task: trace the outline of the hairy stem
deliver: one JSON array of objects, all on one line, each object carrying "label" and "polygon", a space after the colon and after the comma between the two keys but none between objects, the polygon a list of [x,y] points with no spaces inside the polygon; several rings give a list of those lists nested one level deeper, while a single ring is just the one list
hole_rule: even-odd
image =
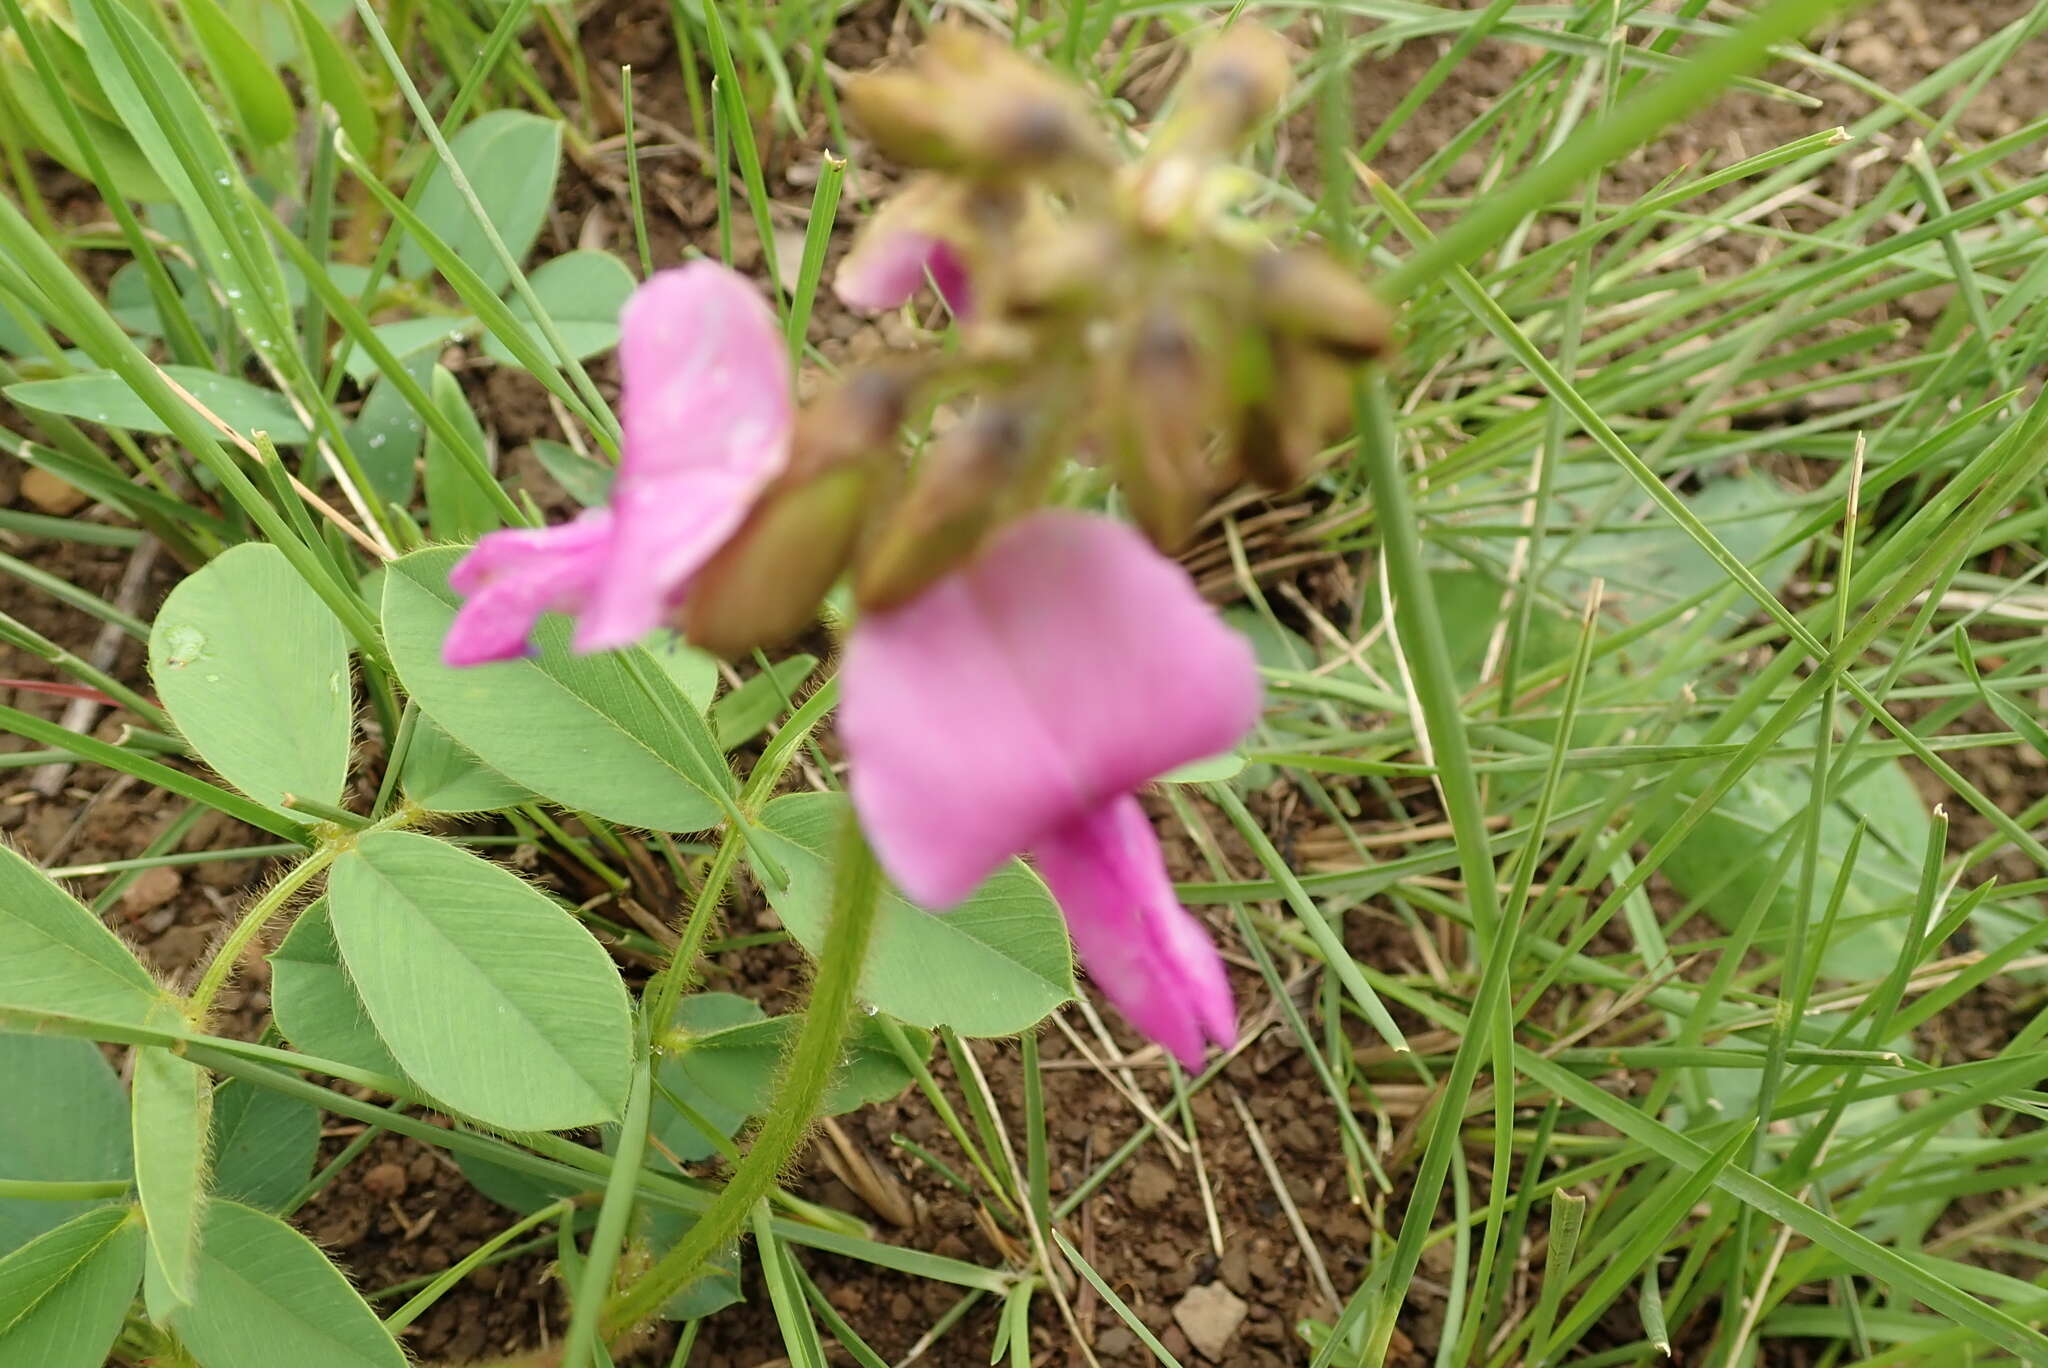
[{"label": "hairy stem", "polygon": [[849,818],[841,846],[831,923],[823,946],[805,1018],[774,1099],[747,1153],[712,1206],[646,1274],[612,1298],[601,1319],[601,1330],[608,1339],[647,1317],[701,1270],[706,1260],[743,1229],[756,1202],[766,1196],[807,1135],[838,1062],[873,927],[880,879],[872,853],[854,820]]},{"label": "hairy stem", "polygon": [[[248,908],[208,963],[186,1004],[186,1018],[203,1031],[212,1001],[226,983],[247,946],[290,899],[365,834],[409,825],[419,814],[409,803],[378,821],[369,824],[357,815],[336,810],[354,825],[325,830],[320,844]],[[312,805],[325,810],[327,804]]]},{"label": "hairy stem", "polygon": [[651,1061],[643,1055],[635,1072],[618,1139],[613,1172],[607,1186],[573,1305],[571,1322],[565,1337],[562,1368],[583,1368],[597,1357],[596,1325],[605,1297],[610,1289],[635,1202],[638,1177],[647,1143],[651,1101]]},{"label": "hairy stem", "polygon": [[263,893],[245,912],[212,957],[187,1002],[186,1018],[203,1030],[212,1001],[226,983],[250,942],[293,896],[322,871],[339,855],[344,847],[326,841]]},{"label": "hairy stem", "polygon": [[737,866],[743,842],[729,831],[713,858],[666,968],[654,986],[645,1016],[651,1047],[662,1050],[678,1002],[697,982],[696,964],[712,926],[716,924],[723,895]]}]

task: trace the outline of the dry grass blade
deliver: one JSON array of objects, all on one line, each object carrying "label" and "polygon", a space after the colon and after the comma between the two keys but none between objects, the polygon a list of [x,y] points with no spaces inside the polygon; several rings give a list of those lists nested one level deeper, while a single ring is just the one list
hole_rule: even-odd
[{"label": "dry grass blade", "polygon": [[1260,1129],[1237,1091],[1226,1085],[1224,1092],[1236,1112],[1261,1166],[1296,1238],[1318,1289],[1327,1300],[1333,1311],[1341,1311],[1344,1304],[1331,1279],[1328,1269],[1303,1220],[1298,1206],[1273,1158]]}]

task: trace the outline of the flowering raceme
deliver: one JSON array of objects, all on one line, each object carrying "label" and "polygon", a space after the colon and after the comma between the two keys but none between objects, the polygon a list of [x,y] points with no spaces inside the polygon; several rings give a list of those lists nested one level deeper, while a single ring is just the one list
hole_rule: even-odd
[{"label": "flowering raceme", "polygon": [[[1112,1002],[1140,1029],[1194,1067],[1206,1045],[1234,1039],[1234,1010],[1221,959],[1197,922],[1174,901],[1155,834],[1132,792],[1168,769],[1233,746],[1257,719],[1260,689],[1249,648],[1204,605],[1187,576],[1127,527],[1105,518],[1048,510],[1011,523],[969,560],[901,604],[862,616],[845,651],[841,711],[854,803],[884,868],[912,899],[938,909],[958,903],[1010,855],[1031,853],[1062,907],[1082,961]],[[620,645],[676,614],[686,629],[710,605],[692,603],[693,582],[775,498],[750,506],[791,463],[792,425],[784,345],[753,287],[722,268],[701,264],[655,276],[628,304],[621,328],[626,454],[610,503],[560,527],[492,532],[451,572],[450,584],[467,597],[443,649],[451,663],[471,664],[520,656],[543,611],[574,613],[578,651]]]},{"label": "flowering raceme", "polygon": [[[1281,492],[1302,484],[1351,421],[1351,371],[1391,347],[1392,320],[1371,290],[1340,262],[1309,242],[1282,243],[1273,229],[1232,214],[1253,184],[1229,157],[1283,101],[1291,72],[1285,40],[1253,25],[1237,24],[1195,54],[1171,104],[1132,160],[1121,161],[1067,83],[987,33],[944,25],[904,64],[850,80],[847,107],[881,151],[916,172],[859,230],[834,279],[841,301],[871,312],[902,306],[930,279],[958,325],[946,361],[961,380],[1000,404],[1029,408],[1040,428],[1060,432],[1059,458],[1081,450],[1115,478],[1130,516],[1162,551],[1179,550],[1219,495],[1244,482]],[[1045,466],[1020,459],[1007,474],[1012,491],[1044,478]],[[961,472],[921,462],[917,480],[957,483]]]},{"label": "flowering raceme", "polygon": [[[834,582],[850,569],[860,613],[844,650],[839,717],[855,811],[883,869],[910,898],[937,910],[957,904],[1007,858],[1028,855],[1057,897],[1084,968],[1129,1021],[1190,1067],[1236,1036],[1231,994],[1221,955],[1173,894],[1159,843],[1135,793],[1170,769],[1235,746],[1257,721],[1261,695],[1253,656],[1169,558],[1219,491],[1244,480],[1287,489],[1310,473],[1348,417],[1350,367],[1385,351],[1392,324],[1366,287],[1312,246],[1275,247],[1256,230],[1221,219],[1231,179],[1221,159],[1280,103],[1289,65],[1279,38],[1239,25],[1192,63],[1182,96],[1139,162],[1119,167],[1078,92],[1006,46],[959,29],[942,29],[912,66],[859,79],[848,102],[883,152],[922,172],[865,227],[834,280],[842,301],[865,310],[899,306],[930,277],[960,323],[960,344],[899,366],[858,370],[796,412],[784,342],[768,308],[744,278],[704,262],[654,276],[626,306],[620,343],[624,453],[610,503],[560,527],[492,532],[449,576],[466,601],[443,647],[451,664],[520,656],[542,612],[573,613],[579,652],[626,645],[666,621],[704,648],[731,658],[799,635]],[[1079,446],[1115,479],[1136,528],[1106,517],[1042,508]],[[974,397],[904,474],[898,431],[917,404]]]}]

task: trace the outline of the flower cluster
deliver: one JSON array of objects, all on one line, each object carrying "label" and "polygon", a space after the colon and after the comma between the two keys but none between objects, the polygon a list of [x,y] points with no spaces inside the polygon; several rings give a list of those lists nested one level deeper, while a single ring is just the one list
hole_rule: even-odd
[{"label": "flower cluster", "polygon": [[[1351,366],[1388,349],[1392,324],[1376,297],[1351,273],[1314,246],[1276,247],[1264,229],[1228,212],[1250,181],[1228,158],[1285,97],[1290,69],[1283,41],[1269,31],[1241,23],[1199,51],[1139,157],[1120,163],[1073,91],[1008,46],[964,28],[941,28],[910,66],[857,77],[847,88],[847,104],[884,152],[920,171],[864,229],[836,276],[841,299],[871,310],[904,304],[929,276],[961,324],[951,368],[996,408],[1034,415],[1020,439],[1038,443],[998,469],[978,450],[936,452],[918,471],[918,485],[990,484],[1028,504],[1052,464],[1077,445],[1113,472],[1131,514],[1162,550],[1178,549],[1218,494],[1245,480],[1279,491],[1300,485],[1333,435],[1349,429]],[[920,565],[921,574],[864,576],[863,597],[888,599],[918,588],[938,566]],[[916,487],[898,519],[902,540],[918,540],[926,513]]]},{"label": "flower cluster", "polygon": [[[1257,721],[1261,694],[1251,650],[1203,603],[1185,572],[1153,548],[1178,542],[1217,490],[1240,478],[1295,484],[1338,419],[1345,362],[1381,349],[1388,324],[1364,288],[1311,249],[1278,250],[1230,231],[1216,209],[1221,159],[1281,97],[1287,69],[1277,38],[1243,27],[1196,58],[1179,102],[1137,164],[1117,169],[1079,94],[999,43],[944,29],[912,67],[860,79],[848,99],[885,152],[927,170],[875,218],[835,278],[841,296],[859,307],[896,307],[930,278],[962,320],[962,345],[943,356],[853,373],[798,412],[783,340],[761,295],[727,268],[700,262],[654,276],[626,306],[621,341],[623,455],[609,503],[564,526],[489,533],[449,577],[466,600],[443,647],[453,665],[518,657],[542,612],[573,613],[578,651],[621,647],[667,621],[700,646],[730,656],[796,636],[850,566],[860,613],[843,652],[839,719],[856,811],[883,867],[909,897],[936,910],[955,905],[1010,856],[1028,854],[1062,906],[1083,966],[1133,1025],[1191,1066],[1235,1037],[1234,1008],[1221,958],[1198,922],[1178,905],[1137,790],[1171,769],[1234,746]],[[1145,535],[1107,517],[1042,508],[1053,473],[1078,448],[1110,465]],[[979,401],[905,468],[897,435],[917,406],[974,389]]]}]

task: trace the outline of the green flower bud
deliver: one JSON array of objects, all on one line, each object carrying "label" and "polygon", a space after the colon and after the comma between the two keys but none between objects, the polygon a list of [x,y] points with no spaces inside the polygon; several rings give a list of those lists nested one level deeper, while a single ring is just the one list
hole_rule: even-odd
[{"label": "green flower bud", "polygon": [[1049,220],[1040,215],[1020,237],[1007,263],[1007,304],[1029,312],[1044,313],[1082,308],[1100,299],[1105,283],[1117,268],[1123,244],[1117,232],[1107,224],[1093,220]]},{"label": "green flower bud", "polygon": [[1111,451],[1122,490],[1134,518],[1156,546],[1171,553],[1186,543],[1216,490],[1217,477],[1208,456],[1221,389],[1210,349],[1184,316],[1170,308],[1156,307],[1141,322],[1103,400],[1111,416]]},{"label": "green flower bud", "polygon": [[1198,236],[1238,197],[1242,187],[1222,161],[1279,105],[1292,81],[1287,45],[1275,33],[1252,24],[1238,24],[1199,50],[1179,85],[1171,113],[1153,132],[1145,158],[1127,177],[1127,194],[1133,219],[1142,230],[1153,235],[1187,238]]},{"label": "green flower bud", "polygon": [[942,106],[933,82],[915,70],[891,70],[859,74],[848,81],[842,99],[858,125],[886,156],[906,166],[925,168],[953,168],[965,161],[953,115]]},{"label": "green flower bud", "polygon": [[762,493],[743,524],[694,579],[684,613],[684,633],[693,644],[730,660],[790,641],[814,621],[821,601],[850,563],[874,507],[896,475],[893,450],[912,387],[908,372],[880,370],[861,372],[808,407],[800,418],[789,469]]},{"label": "green flower bud", "polygon": [[857,600],[864,609],[883,611],[907,602],[970,557],[1002,517],[1027,503],[1041,445],[1039,425],[1021,403],[989,401],[938,439],[923,459],[906,495],[860,553],[855,582]]},{"label": "green flower bud", "polygon": [[742,658],[754,650],[781,646],[801,634],[816,618],[821,601],[851,561],[874,492],[886,474],[876,461],[846,464],[805,481],[776,484],[764,493],[738,531],[695,577],[684,612],[683,629],[690,643],[726,659]]},{"label": "green flower bud", "polygon": [[1244,473],[1261,486],[1279,493],[1299,486],[1321,465],[1323,454],[1333,439],[1350,428],[1351,369],[1324,350],[1281,339],[1273,348],[1272,386],[1265,397],[1246,407],[1239,419],[1235,456]]},{"label": "green flower bud", "polygon": [[1241,22],[1198,50],[1180,86],[1180,108],[1176,115],[1191,121],[1185,138],[1216,154],[1229,150],[1277,110],[1292,83],[1291,62],[1286,42],[1270,29]]},{"label": "green flower bud", "polygon": [[1393,317],[1374,292],[1351,272],[1321,250],[1310,246],[1259,254],[1253,258],[1253,302],[1261,318],[1281,333],[1321,344],[1347,358],[1364,360],[1382,356],[1393,347]]},{"label": "green flower bud", "polygon": [[1109,156],[1082,92],[992,36],[955,24],[936,29],[909,68],[862,75],[848,82],[845,98],[859,124],[886,155],[909,166],[996,176],[1039,173],[1066,165],[1104,165]]}]

